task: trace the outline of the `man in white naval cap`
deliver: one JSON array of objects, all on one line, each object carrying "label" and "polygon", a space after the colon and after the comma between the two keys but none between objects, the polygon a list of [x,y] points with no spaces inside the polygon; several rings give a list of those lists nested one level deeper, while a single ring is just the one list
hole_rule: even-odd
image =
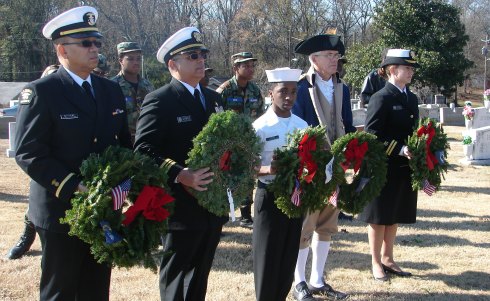
[{"label": "man in white naval cap", "polygon": [[265,113],[254,122],[253,126],[264,146],[261,156],[261,165],[258,175],[258,180],[254,203],[253,253],[256,300],[261,301],[278,301],[285,300],[291,287],[297,255],[299,248],[298,242],[300,238],[302,223],[302,218],[290,218],[276,207],[274,194],[267,189],[268,185],[272,182],[275,176],[275,171],[272,157],[274,150],[287,144],[287,135],[297,129],[307,128],[307,124],[304,120],[291,113],[297,95],[297,84],[302,71],[299,69],[279,68],[272,70],[266,70],[267,77],[270,84],[269,95],[273,103]]},{"label": "man in white naval cap", "polygon": [[169,217],[169,231],[164,240],[164,249],[169,255],[163,258],[160,269],[160,290],[161,300],[205,300],[208,277],[223,225],[228,219],[210,213],[198,204],[197,200],[188,191],[189,187],[199,191],[206,190],[206,185],[213,181],[213,174],[208,167],[197,170],[192,170],[185,167],[185,162],[192,147],[192,140],[201,130],[212,113],[222,111],[221,96],[214,91],[201,87],[199,82],[205,75],[205,63],[208,51],[202,41],[202,35],[196,27],[187,27],[178,31],[166,40],[157,52],[157,60],[166,64],[172,76],[170,83],[146,95],[141,110],[137,125],[135,141],[135,149],[152,157],[168,175],[175,200],[174,214]]},{"label": "man in white naval cap", "polygon": [[57,56],[61,65],[58,71],[28,84],[21,93],[20,105],[17,120],[16,145],[16,162],[31,178],[29,201],[29,218],[34,224],[42,244],[42,251],[40,289],[40,300],[109,300],[109,290],[111,271],[110,265],[97,263],[90,251],[90,246],[74,236],[68,236],[69,227],[59,221],[71,207],[70,199],[77,190],[86,192],[86,187],[82,186],[79,172],[82,161],[92,153],[102,153],[108,146],[119,145],[130,148],[131,146],[123,95],[118,85],[107,79],[91,75],[91,71],[98,65],[98,51],[101,46],[101,35],[96,27],[97,11],[92,7],[85,6],[72,9],[63,13],[47,23],[43,29],[43,35],[53,41]]}]

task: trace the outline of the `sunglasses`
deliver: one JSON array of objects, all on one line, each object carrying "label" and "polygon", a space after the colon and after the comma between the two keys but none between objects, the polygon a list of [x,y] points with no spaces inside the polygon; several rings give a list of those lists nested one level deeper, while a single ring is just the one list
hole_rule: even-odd
[{"label": "sunglasses", "polygon": [[207,54],[206,52],[196,53],[198,52],[194,52],[190,53],[180,53],[187,59],[193,61],[197,60],[201,58],[203,59],[207,59]]},{"label": "sunglasses", "polygon": [[80,42],[74,42],[66,43],[62,43],[62,45],[80,45],[85,48],[89,48],[93,45],[97,48],[101,48],[102,46],[102,42],[97,40],[93,41],[87,40],[83,40]]}]

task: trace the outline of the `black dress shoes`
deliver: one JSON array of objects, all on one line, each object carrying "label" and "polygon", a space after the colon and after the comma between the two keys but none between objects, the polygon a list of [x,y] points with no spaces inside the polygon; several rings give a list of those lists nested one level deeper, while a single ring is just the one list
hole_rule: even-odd
[{"label": "black dress shoes", "polygon": [[326,296],[330,299],[335,300],[342,300],[347,299],[349,295],[345,293],[338,291],[334,290],[330,285],[324,282],[323,281],[323,286],[318,288],[314,287],[309,284],[308,283],[308,287],[311,293],[315,295],[322,295]]},{"label": "black dress shoes", "polygon": [[25,223],[25,227],[24,232],[17,243],[9,252],[7,256],[8,259],[17,259],[21,257],[29,250],[35,239],[36,233],[34,225],[30,221],[26,221]]},{"label": "black dress shoes", "polygon": [[397,271],[383,264],[382,266],[385,272],[391,273],[398,276],[403,277],[408,277],[412,276],[412,273],[408,272],[401,271]]},{"label": "black dress shoes", "polygon": [[374,280],[382,282],[385,282],[389,280],[389,278],[385,273],[385,275],[381,277],[376,277],[373,273],[373,276]]},{"label": "black dress shoes", "polygon": [[308,287],[308,286],[305,281],[302,281],[295,286],[293,290],[293,295],[295,300],[300,301],[317,301],[317,299],[313,297],[313,296]]}]

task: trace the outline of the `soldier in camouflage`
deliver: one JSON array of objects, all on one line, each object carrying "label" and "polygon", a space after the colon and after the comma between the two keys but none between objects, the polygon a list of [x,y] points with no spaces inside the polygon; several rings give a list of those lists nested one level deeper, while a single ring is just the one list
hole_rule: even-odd
[{"label": "soldier in camouflage", "polygon": [[[264,101],[259,88],[256,84],[251,81],[254,75],[256,58],[249,52],[243,52],[232,55],[234,76],[230,79],[224,82],[216,91],[222,95],[225,110],[233,110],[239,113],[245,114],[250,117],[253,121],[259,117],[264,113]],[[253,228],[253,222],[251,212],[252,197],[248,197],[240,208],[241,215],[240,226],[248,228]]]},{"label": "soldier in camouflage", "polygon": [[111,79],[119,84],[125,97],[129,128],[132,136],[132,141],[134,142],[137,121],[139,116],[142,103],[146,95],[154,90],[153,85],[147,80],[141,77],[139,74],[141,70],[142,56],[142,51],[138,44],[134,42],[122,42],[117,45],[117,50],[119,58],[119,62],[121,66],[121,71]]},{"label": "soldier in camouflage", "polygon": [[110,70],[110,67],[108,63],[107,59],[104,55],[99,53],[98,56],[98,62],[97,67],[93,69],[92,73],[99,76],[103,77],[107,77],[108,74]]}]

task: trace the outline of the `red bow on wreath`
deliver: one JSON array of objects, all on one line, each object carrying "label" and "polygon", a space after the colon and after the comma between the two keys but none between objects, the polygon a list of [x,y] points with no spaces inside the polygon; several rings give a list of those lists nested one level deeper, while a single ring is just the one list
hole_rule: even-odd
[{"label": "red bow on wreath", "polygon": [[124,213],[125,217],[122,224],[126,226],[132,223],[139,213],[142,212],[143,216],[148,220],[153,220],[159,222],[164,221],[169,215],[169,211],[162,207],[168,203],[172,202],[174,198],[168,194],[165,190],[159,187],[149,186],[145,186],[141,192],[133,205]]},{"label": "red bow on wreath", "polygon": [[368,145],[367,141],[366,141],[359,145],[359,142],[357,138],[354,138],[348,143],[344,152],[345,161],[341,163],[341,167],[346,171],[350,167],[353,162],[354,166],[354,172],[357,173],[361,166],[364,156],[368,149]]},{"label": "red bow on wreath", "polygon": [[231,170],[231,152],[232,151],[228,150],[224,152],[220,158],[219,162],[219,166],[220,170],[224,171],[228,171]]},{"label": "red bow on wreath", "polygon": [[301,178],[305,166],[308,171],[308,175],[304,178],[307,183],[310,183],[313,179],[317,170],[317,164],[313,160],[311,152],[316,150],[316,140],[314,137],[308,140],[308,134],[305,134],[299,144],[298,151],[298,156],[300,159],[300,164],[298,172],[298,178]]},{"label": "red bow on wreath", "polygon": [[435,156],[430,150],[430,145],[432,140],[435,135],[436,132],[432,122],[429,122],[427,126],[422,125],[417,131],[417,136],[419,137],[427,133],[428,137],[426,141],[426,163],[429,170],[433,170],[435,165],[438,164],[437,158]]}]

